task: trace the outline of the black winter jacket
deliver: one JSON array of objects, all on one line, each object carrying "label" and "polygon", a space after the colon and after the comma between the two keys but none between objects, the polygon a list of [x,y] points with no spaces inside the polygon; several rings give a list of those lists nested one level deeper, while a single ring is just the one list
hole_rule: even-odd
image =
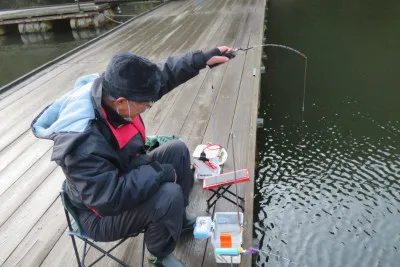
[{"label": "black winter jacket", "polygon": [[[169,176],[163,175],[163,167],[149,158],[143,151],[143,140],[138,132],[121,150],[114,136],[106,122],[101,110],[102,88],[101,80],[99,74],[92,74],[78,79],[73,90],[42,111],[32,123],[32,130],[37,137],[42,138],[52,139],[54,143],[52,158],[63,170],[67,180],[68,194],[74,206],[84,209],[88,208],[102,216],[111,216],[135,207],[155,193],[163,182],[173,182]],[[159,66],[162,75],[162,83],[159,98],[174,88],[198,74],[200,69],[205,68],[207,59],[206,53],[196,52],[168,58],[165,63]]]}]

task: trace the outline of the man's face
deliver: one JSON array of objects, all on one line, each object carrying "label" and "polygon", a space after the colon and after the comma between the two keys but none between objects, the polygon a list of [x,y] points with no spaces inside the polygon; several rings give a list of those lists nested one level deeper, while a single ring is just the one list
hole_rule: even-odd
[{"label": "man's face", "polygon": [[137,102],[127,101],[131,104],[131,108],[133,106],[134,109],[140,114],[147,110],[148,109],[150,109],[154,103],[155,102]]},{"label": "man's face", "polygon": [[148,109],[151,108],[154,102],[138,102],[130,101],[125,98],[120,97],[122,98],[118,98],[115,102],[115,105],[119,114],[123,117],[128,120],[133,120],[138,115],[142,113]]}]

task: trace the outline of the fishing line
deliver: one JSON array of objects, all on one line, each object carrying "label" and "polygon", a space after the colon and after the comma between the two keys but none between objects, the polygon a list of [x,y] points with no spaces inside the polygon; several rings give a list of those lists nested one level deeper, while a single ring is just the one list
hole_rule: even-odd
[{"label": "fishing line", "polygon": [[212,71],[211,72],[211,81],[212,99],[212,110],[211,114],[212,126],[212,138],[211,143],[213,144],[215,141],[215,139],[216,125],[214,111],[215,113],[216,98],[214,84],[214,75]]},{"label": "fishing line", "polygon": [[236,182],[237,178],[236,169],[236,164],[234,148],[234,134],[232,131],[231,136],[232,153],[233,161],[234,172],[235,182],[235,187],[236,201],[237,213],[238,221],[239,231],[241,231],[241,227],[240,212],[239,208],[238,191],[238,187]]},{"label": "fishing line", "polygon": [[293,52],[299,55],[305,59],[304,67],[303,90],[302,106],[301,119],[301,129],[302,141],[304,141],[304,129],[305,119],[304,121],[305,107],[306,89],[307,73],[308,57],[303,53],[293,48],[284,45],[274,44],[270,43],[272,44],[266,43],[268,44],[265,44],[243,48],[241,47],[233,49],[233,53],[236,53],[240,51],[247,52],[247,51],[255,48],[266,47],[275,47],[285,49]]}]

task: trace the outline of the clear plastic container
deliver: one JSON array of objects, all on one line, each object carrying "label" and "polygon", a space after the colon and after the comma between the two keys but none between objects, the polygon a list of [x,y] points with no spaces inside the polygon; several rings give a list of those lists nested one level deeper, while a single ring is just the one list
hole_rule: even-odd
[{"label": "clear plastic container", "polygon": [[212,231],[213,223],[211,217],[197,217],[196,220],[196,224],[194,230],[194,237],[197,239],[206,239],[213,236]]},{"label": "clear plastic container", "polygon": [[[243,213],[239,212],[239,217],[237,212],[216,212],[214,216],[214,229],[213,242],[214,248],[219,248],[223,247],[220,241],[221,234],[230,234],[232,238],[232,248],[239,248],[242,246],[243,236]],[[233,263],[237,264],[241,262],[241,255],[236,256],[220,255],[215,253],[216,261],[218,263]]]}]

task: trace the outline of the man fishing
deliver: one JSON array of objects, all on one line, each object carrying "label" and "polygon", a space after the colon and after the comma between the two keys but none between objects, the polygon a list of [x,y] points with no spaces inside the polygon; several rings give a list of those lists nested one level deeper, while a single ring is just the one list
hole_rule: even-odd
[{"label": "man fishing", "polygon": [[140,115],[156,101],[176,87],[197,75],[201,69],[230,61],[227,55],[233,48],[222,46],[206,52],[190,52],[180,56],[171,56],[163,64],[157,65],[142,56],[128,52],[121,52],[114,56],[102,75],[94,74],[82,77],[76,81],[75,88],[45,109],[32,123],[32,129],[36,137],[54,140],[52,159],[63,169],[66,179],[67,192],[79,218],[79,222],[90,238],[105,242],[114,241],[145,230],[144,237],[147,248],[152,255],[152,266],[184,266],[172,253],[182,232],[193,228],[196,219],[188,215],[185,210],[189,203],[189,193],[193,183],[193,174],[190,169],[190,154],[185,144],[180,141],[171,141],[146,154],[144,147],[146,139],[145,128]]}]

